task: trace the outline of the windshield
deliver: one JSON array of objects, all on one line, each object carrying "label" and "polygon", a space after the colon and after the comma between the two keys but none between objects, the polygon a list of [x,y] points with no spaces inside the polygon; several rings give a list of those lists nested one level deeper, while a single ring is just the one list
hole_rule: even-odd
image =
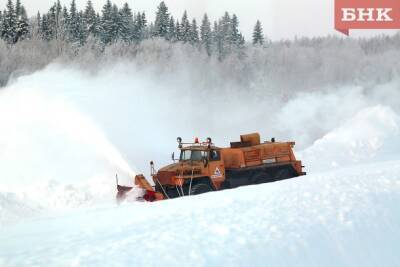
[{"label": "windshield", "polygon": [[208,154],[208,152],[207,151],[193,150],[182,150],[181,152],[180,159],[181,161],[188,160],[196,161],[200,161],[204,158],[207,158]]}]

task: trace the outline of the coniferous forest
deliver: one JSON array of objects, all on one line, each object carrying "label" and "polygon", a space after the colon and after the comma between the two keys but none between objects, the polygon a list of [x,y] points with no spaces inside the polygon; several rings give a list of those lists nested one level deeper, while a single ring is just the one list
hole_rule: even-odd
[{"label": "coniferous forest", "polygon": [[[194,46],[200,46],[210,55],[214,53],[221,57],[235,48],[240,48],[245,44],[245,40],[239,29],[239,20],[235,14],[231,15],[227,12],[217,21],[212,22],[205,13],[202,20],[199,24],[195,18],[191,19],[185,11],[180,19],[176,19],[169,13],[168,8],[164,2],[160,2],[156,12],[155,22],[148,22],[145,12],[134,12],[127,2],[121,8],[107,0],[100,13],[95,11],[91,0],[88,1],[84,10],[78,10],[74,0],[70,3],[69,7],[63,6],[59,0],[50,7],[49,11],[45,14],[38,13],[35,18],[29,18],[25,9],[20,0],[16,0],[15,6],[12,0],[8,0],[6,8],[0,15],[0,27],[1,37],[7,44],[14,44],[20,41],[33,38],[39,38],[46,41],[58,40],[67,42],[77,47],[82,46],[90,39],[95,39],[103,45],[109,45],[116,42],[137,43],[147,39],[160,38],[170,42],[177,42],[188,43]],[[257,21],[252,40],[253,44],[263,44],[264,40],[261,23]]]},{"label": "coniferous forest", "polygon": [[74,0],[69,3],[63,3],[57,0],[46,13],[28,14],[21,0],[8,0],[4,10],[0,12],[0,86],[4,86],[10,79],[42,69],[52,63],[72,64],[94,70],[106,64],[128,61],[139,68],[150,66],[159,73],[167,73],[172,70],[189,68],[197,70],[191,73],[203,88],[238,88],[246,90],[255,89],[265,91],[278,89],[283,95],[295,88],[311,90],[333,84],[337,85],[354,84],[368,85],[390,81],[400,73],[400,65],[396,59],[400,57],[400,34],[389,36],[384,35],[372,38],[346,38],[334,36],[318,37],[297,37],[291,40],[270,41],[259,20],[254,20],[254,32],[246,38],[240,30],[240,18],[226,11],[218,20],[212,21],[205,13],[200,22],[190,16],[186,11],[182,14],[171,14],[165,3],[161,1],[155,9],[155,21],[148,21],[146,12],[136,11],[126,3],[120,7],[107,0],[101,10],[95,10],[91,1],[88,0],[83,10],[79,10]]}]

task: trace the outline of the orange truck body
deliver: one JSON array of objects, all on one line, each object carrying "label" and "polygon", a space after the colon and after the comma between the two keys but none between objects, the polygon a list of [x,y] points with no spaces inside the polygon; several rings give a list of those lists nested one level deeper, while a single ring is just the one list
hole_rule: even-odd
[{"label": "orange truck body", "polygon": [[264,183],[273,182],[305,175],[301,161],[296,159],[293,150],[295,142],[277,142],[273,139],[270,141],[261,142],[259,133],[255,133],[240,136],[240,142],[231,142],[230,147],[224,148],[217,147],[212,143],[209,137],[206,142],[201,143],[196,140],[194,143],[182,143],[180,138],[178,138],[179,147],[181,153],[178,161],[159,169],[156,173],[152,164],[152,177],[155,187],[150,184],[143,175],[136,175],[135,180],[136,186],[145,190],[144,199],[150,201],[160,200],[170,198],[192,195],[225,189],[235,188],[241,186]]}]

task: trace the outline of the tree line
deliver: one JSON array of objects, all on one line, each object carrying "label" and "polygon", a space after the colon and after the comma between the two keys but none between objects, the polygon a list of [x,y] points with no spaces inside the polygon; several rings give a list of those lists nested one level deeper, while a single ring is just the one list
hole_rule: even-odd
[{"label": "tree line", "polygon": [[[227,12],[216,21],[212,22],[206,13],[199,24],[195,18],[191,19],[185,11],[180,19],[175,19],[170,13],[167,6],[163,1],[158,5],[154,22],[148,22],[145,12],[133,12],[127,2],[121,8],[107,0],[100,13],[94,9],[92,1],[88,0],[84,10],[78,10],[75,0],[71,2],[68,8],[58,0],[52,5],[47,13],[43,14],[38,13],[35,18],[28,19],[27,13],[20,0],[16,0],[15,6],[12,0],[8,0],[5,10],[0,13],[0,37],[9,44],[13,44],[36,35],[47,41],[55,40],[64,41],[77,46],[83,46],[90,39],[95,39],[106,45],[121,41],[128,43],[134,43],[153,38],[161,38],[171,42],[183,42],[204,49],[208,55],[214,54],[223,57],[234,50],[241,49],[245,44],[245,39],[239,28],[239,20],[235,13],[231,15]],[[261,23],[258,20],[255,25],[252,40],[253,45],[261,45],[265,42]]]}]

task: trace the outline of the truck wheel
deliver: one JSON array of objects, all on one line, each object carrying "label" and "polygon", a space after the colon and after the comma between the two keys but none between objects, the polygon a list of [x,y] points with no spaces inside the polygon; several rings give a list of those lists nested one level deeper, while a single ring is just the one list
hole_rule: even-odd
[{"label": "truck wheel", "polygon": [[190,195],[196,195],[213,191],[213,190],[210,186],[210,185],[204,183],[200,183],[192,186],[191,190]]}]

